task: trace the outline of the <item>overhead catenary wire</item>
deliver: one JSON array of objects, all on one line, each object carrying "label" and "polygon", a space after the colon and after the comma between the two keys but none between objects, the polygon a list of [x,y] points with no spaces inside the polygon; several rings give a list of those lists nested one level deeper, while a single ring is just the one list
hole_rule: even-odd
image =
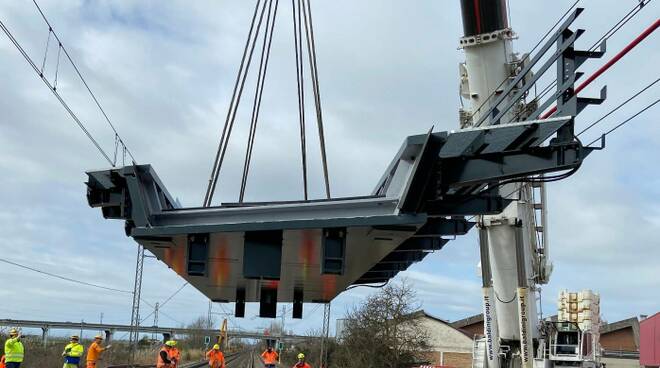
[{"label": "overhead catenary wire", "polygon": [[652,82],[623,102],[603,116],[588,126],[577,134],[578,137],[586,132],[595,126],[627,104],[642,94],[653,86],[660,81],[659,77]]},{"label": "overhead catenary wire", "polygon": [[[649,36],[660,26],[660,19],[656,19],[653,23],[611,59],[607,62],[577,87],[572,94],[576,95],[582,91],[619,61]],[[555,106],[542,115],[540,119],[545,119],[551,117],[557,110],[556,104]]]},{"label": "overhead catenary wire", "polygon": [[628,123],[640,115],[653,107],[659,102],[660,102],[660,99],[656,99],[655,101],[648,105],[644,108],[625,120],[601,135],[601,137],[594,140],[587,145],[589,146],[603,139],[608,135],[609,135],[620,128]]},{"label": "overhead catenary wire", "polygon": [[639,2],[615,24],[589,48],[589,51],[592,51],[599,47],[602,42],[608,40],[622,28],[626,24],[638,14],[645,6],[649,4],[653,0],[639,0]]},{"label": "overhead catenary wire", "polygon": [[159,305],[161,308],[163,307],[170,301],[180,292],[187,286],[190,284],[187,282],[186,282],[180,286],[176,291],[169,296],[166,300],[159,304]]},{"label": "overhead catenary wire", "polygon": [[[609,39],[614,35],[626,24],[638,14],[645,6],[649,4],[652,0],[641,0],[629,11],[589,48],[588,51],[593,51],[604,41]],[[574,7],[578,4],[579,0],[570,7],[558,21],[539,41],[535,46],[530,53],[533,52],[562,20],[567,15],[571,12]],[[495,92],[508,80],[506,78],[480,106],[476,111],[479,111],[490,99]],[[542,118],[546,118],[556,111],[556,107],[553,107],[548,113],[544,114]],[[543,98],[549,91],[544,89],[545,93],[541,93],[541,96],[537,96],[536,99],[539,100]],[[581,90],[587,86],[591,81],[578,87]],[[555,86],[557,81],[554,81],[550,86]]]},{"label": "overhead catenary wire", "polygon": [[[92,98],[95,104],[102,114],[105,120],[112,130],[118,139],[125,153],[128,154],[134,165],[137,161],[119,133],[113,122],[111,120],[96,95],[92,90],[87,81],[83,76],[80,70],[67,50],[64,46],[63,43],[55,31],[52,25],[39,5],[36,0],[32,0],[42,18],[49,28],[49,32],[54,36],[58,43],[59,49],[64,52],[64,54],[70,63],[79,78]],[[59,64],[59,54],[58,56],[58,66]],[[115,166],[116,162],[112,164]]]},{"label": "overhead catenary wire", "polygon": [[[133,291],[116,288],[79,280],[71,277],[64,276],[35,268],[21,263],[2,258],[0,258],[0,262],[24,269],[50,277],[73,283],[95,288],[103,290],[127,294],[133,294]],[[169,301],[187,285],[186,283],[167,299],[165,303]],[[141,301],[153,308],[153,304],[141,298]],[[167,317],[176,322],[180,323],[179,321],[163,313]],[[153,314],[147,316],[142,322],[154,314]]]},{"label": "overhead catenary wire", "polygon": [[126,290],[105,286],[98,284],[87,282],[64,276],[45,271],[32,267],[13,261],[7,260],[9,259],[0,258],[0,262],[24,269],[44,275],[66,281],[87,286],[114,292],[129,294],[133,293],[132,291]]},{"label": "overhead catenary wire", "polygon": [[110,165],[114,166],[115,164],[110,158],[109,154],[103,149],[93,135],[89,131],[83,122],[78,117],[48,80],[41,72],[39,68],[4,23],[0,19],[0,27],[28,63],[43,82],[58,100],[81,130],[103,157]]}]

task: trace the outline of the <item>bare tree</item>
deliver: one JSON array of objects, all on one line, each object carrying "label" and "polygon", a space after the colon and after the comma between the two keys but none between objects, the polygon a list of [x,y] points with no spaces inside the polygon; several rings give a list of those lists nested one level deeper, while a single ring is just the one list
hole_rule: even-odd
[{"label": "bare tree", "polygon": [[[185,340],[189,347],[200,348],[205,347],[205,337],[209,335],[209,331],[212,327],[209,322],[206,316],[200,316],[187,326],[186,327],[191,331]],[[215,342],[215,336],[210,336],[212,342]]]},{"label": "bare tree", "polygon": [[386,286],[378,293],[368,298],[365,303],[355,308],[347,313],[345,329],[342,335],[341,341],[333,358],[334,366],[346,368],[363,368],[374,367],[383,368],[408,368],[426,359],[426,352],[429,348],[428,333],[423,327],[419,315],[414,313],[419,309],[415,291],[405,280],[401,283]]}]

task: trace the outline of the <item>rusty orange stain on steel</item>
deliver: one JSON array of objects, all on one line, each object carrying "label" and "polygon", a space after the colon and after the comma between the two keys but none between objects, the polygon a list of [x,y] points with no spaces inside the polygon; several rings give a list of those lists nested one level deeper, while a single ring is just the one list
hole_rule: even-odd
[{"label": "rusty orange stain on steel", "polygon": [[228,281],[230,277],[231,263],[229,259],[228,249],[228,245],[225,238],[223,236],[215,247],[212,247],[212,253],[211,257],[212,261],[211,274],[211,279],[216,285],[223,286]]},{"label": "rusty orange stain on steel", "polygon": [[185,262],[185,251],[184,247],[176,244],[171,247],[166,249],[165,250],[164,257],[165,261],[173,270],[179,274],[183,274],[184,270]]},{"label": "rusty orange stain on steel", "polygon": [[333,298],[337,293],[337,275],[321,275],[322,287],[323,297],[325,300],[329,300]]},{"label": "rusty orange stain on steel", "polygon": [[314,261],[317,256],[317,248],[315,242],[314,233],[310,231],[301,231],[301,243],[299,247],[299,260],[303,265],[302,270],[303,274],[302,276],[305,280],[308,278],[310,270],[310,266],[314,264]]}]

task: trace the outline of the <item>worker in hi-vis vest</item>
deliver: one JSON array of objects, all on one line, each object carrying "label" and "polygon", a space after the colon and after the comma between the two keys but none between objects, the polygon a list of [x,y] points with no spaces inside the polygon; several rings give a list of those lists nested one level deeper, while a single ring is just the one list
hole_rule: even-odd
[{"label": "worker in hi-vis vest", "polygon": [[86,368],[96,368],[97,363],[100,359],[103,352],[111,348],[113,346],[109,345],[106,347],[102,347],[103,337],[100,335],[96,335],[94,341],[89,347],[87,352],[86,363]]},{"label": "worker in hi-vis vest", "polygon": [[157,368],[176,368],[178,363],[180,359],[180,353],[176,346],[176,341],[172,340],[168,340],[163,346],[159,352],[157,359]]},{"label": "worker in hi-vis vest", "polygon": [[211,350],[206,353],[206,357],[208,361],[210,368],[225,368],[225,363],[224,354],[221,352],[219,344],[215,344]]},{"label": "worker in hi-vis vest", "polygon": [[304,353],[299,353],[297,357],[298,358],[298,362],[292,367],[294,368],[312,368],[310,364],[306,363],[306,357]]},{"label": "worker in hi-vis vest", "polygon": [[18,330],[14,329],[10,329],[9,338],[5,341],[4,350],[4,356],[5,364],[6,368],[19,368],[24,359],[24,347],[21,341],[22,336],[20,335]]},{"label": "worker in hi-vis vest", "polygon": [[64,358],[64,363],[63,368],[78,368],[80,364],[82,357],[84,354],[84,348],[79,342],[80,338],[76,335],[72,335],[70,339],[70,343],[66,346],[62,355]]},{"label": "worker in hi-vis vest", "polygon": [[279,358],[278,353],[273,350],[271,346],[268,346],[266,351],[263,352],[261,356],[263,360],[264,364],[266,368],[275,368],[278,362]]}]

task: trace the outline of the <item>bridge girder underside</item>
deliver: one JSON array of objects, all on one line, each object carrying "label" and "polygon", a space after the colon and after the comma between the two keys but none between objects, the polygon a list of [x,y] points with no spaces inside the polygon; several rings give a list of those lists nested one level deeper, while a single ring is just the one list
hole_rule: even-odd
[{"label": "bridge girder underside", "polygon": [[104,218],[125,220],[127,233],[212,300],[223,302],[237,302],[239,310],[244,302],[261,302],[263,316],[271,315],[276,302],[294,302],[294,310],[301,310],[303,302],[328,302],[351,285],[385,282],[444,246],[452,238],[466,234],[475,224],[471,216],[500,213],[510,202],[505,193],[500,193],[501,184],[539,174],[577,169],[593,149],[582,145],[572,137],[573,120],[570,116],[551,119],[408,137],[372,193],[368,196],[305,201],[250,203],[230,203],[208,208],[179,208],[150,165],[138,165],[88,172],[88,201],[91,207],[101,207]]}]

